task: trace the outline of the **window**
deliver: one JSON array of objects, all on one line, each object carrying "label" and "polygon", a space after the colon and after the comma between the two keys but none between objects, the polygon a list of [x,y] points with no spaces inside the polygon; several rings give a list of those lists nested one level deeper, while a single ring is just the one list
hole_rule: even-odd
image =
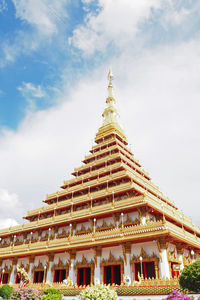
[{"label": "window", "polygon": [[0,282],[2,282],[2,284],[7,284],[8,283],[9,275],[8,273],[5,273],[1,274],[0,278]]},{"label": "window", "polygon": [[142,271],[141,268],[141,263],[136,263],[135,266],[135,280],[138,280],[138,273],[139,273],[141,277],[141,270],[144,278],[144,279],[153,278],[155,278],[155,266],[154,262],[143,262],[142,265]]},{"label": "window", "polygon": [[66,280],[66,270],[64,269],[57,269],[59,270],[55,270],[54,273],[54,282],[58,282],[58,283],[62,282],[65,278]]},{"label": "window", "polygon": [[34,278],[33,283],[42,283],[44,278],[44,271],[35,271],[34,274]]},{"label": "window", "polygon": [[78,286],[82,286],[84,285],[86,286],[90,284],[91,280],[91,268],[78,268],[77,273],[77,284]]},{"label": "window", "polygon": [[15,283],[18,284],[20,283],[21,279],[21,278],[20,274],[17,274],[16,276]]},{"label": "window", "polygon": [[179,264],[177,263],[172,262],[171,265],[171,270],[172,278],[179,277],[180,274],[179,269]]},{"label": "window", "polygon": [[113,284],[120,285],[121,283],[121,270],[120,265],[112,265],[110,266],[105,266],[104,269],[104,284]]}]

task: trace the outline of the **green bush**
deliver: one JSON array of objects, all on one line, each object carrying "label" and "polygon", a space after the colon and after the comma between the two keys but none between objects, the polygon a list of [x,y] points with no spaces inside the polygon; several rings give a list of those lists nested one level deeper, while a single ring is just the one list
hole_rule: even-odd
[{"label": "green bush", "polygon": [[42,295],[42,300],[62,300],[62,293],[58,290],[56,289],[51,288],[44,290],[42,294],[43,296]]},{"label": "green bush", "polygon": [[182,273],[179,277],[179,282],[182,289],[186,289],[191,292],[199,293],[200,291],[200,261],[197,261],[195,262],[184,269]]},{"label": "green bush", "polygon": [[1,287],[3,288],[0,288],[0,296],[4,299],[9,299],[11,294],[12,294],[13,290],[13,288],[6,284]]},{"label": "green bush", "polygon": [[42,298],[42,300],[61,300],[62,299],[62,295],[54,294],[46,294],[48,295],[43,295]]},{"label": "green bush", "polygon": [[5,284],[1,287],[3,288],[0,288],[0,296],[4,299],[9,299],[11,294],[12,294],[13,290],[13,288],[7,284]]}]

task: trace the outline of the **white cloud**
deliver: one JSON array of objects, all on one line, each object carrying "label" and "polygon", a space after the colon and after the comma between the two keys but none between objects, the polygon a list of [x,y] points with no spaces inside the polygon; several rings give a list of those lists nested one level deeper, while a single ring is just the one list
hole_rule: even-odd
[{"label": "white cloud", "polygon": [[22,94],[24,97],[31,98],[41,98],[45,97],[46,93],[45,92],[41,86],[42,85],[37,85],[37,86],[32,83],[28,82],[23,82],[21,86],[18,87],[18,89]]},{"label": "white cloud", "polygon": [[0,0],[0,13],[1,13],[6,10],[8,9],[8,8],[7,4],[5,0]]},{"label": "white cloud", "polygon": [[[91,10],[86,0],[84,1],[87,13],[83,24],[79,25],[74,29],[73,34],[68,40],[70,45],[72,45],[82,51],[82,54],[87,56],[92,54],[96,51],[104,52],[109,45],[112,45],[111,50],[114,47],[122,52],[129,48],[133,50],[150,38],[154,38],[154,36],[162,41],[159,30],[161,28],[166,31],[177,28],[182,32],[184,31],[188,33],[189,28],[196,22],[197,15],[199,15],[200,4],[195,2],[187,5],[176,0],[139,0],[98,0],[99,9],[95,11]],[[150,34],[148,30],[151,25],[152,25]],[[181,36],[179,33],[178,37],[180,40]],[[155,46],[155,41],[153,40],[153,46]],[[153,31],[153,36],[151,36]]]},{"label": "white cloud", "polygon": [[9,227],[18,225],[18,222],[17,224],[16,220],[9,218],[5,219],[1,219],[0,222],[0,227],[1,229],[5,228],[9,228]]},{"label": "white cloud", "polygon": [[69,1],[67,0],[52,1],[48,0],[12,0],[15,7],[16,13],[16,18],[20,19],[24,24],[30,26],[22,26],[20,30],[18,28],[9,40],[9,35],[5,38],[1,40],[1,46],[0,50],[2,51],[0,62],[0,67],[5,67],[8,63],[12,63],[16,61],[17,57],[21,55],[29,55],[36,51],[41,47],[45,45],[46,46],[50,44],[53,38],[63,35],[63,27],[67,27],[66,17],[67,19],[67,5]]},{"label": "white cloud", "polygon": [[57,22],[67,17],[66,10],[64,9],[68,1],[64,0],[55,1],[45,0],[13,0],[16,10],[16,17],[21,19],[21,20],[25,21],[34,27],[36,27],[39,32],[45,35],[51,35],[57,32]]},{"label": "white cloud", "polygon": [[[113,66],[114,74],[116,78],[114,82],[116,99],[120,108],[121,122],[125,127],[129,142],[133,145],[133,151],[146,170],[150,172],[153,181],[160,186],[161,191],[168,194],[187,214],[193,216],[193,221],[199,225],[199,212],[196,208],[199,200],[198,190],[200,161],[199,157],[200,147],[200,141],[198,136],[199,120],[199,102],[200,88],[199,84],[200,62],[199,40],[195,40],[188,43],[164,47],[147,52],[141,52],[137,58],[130,52],[126,52],[108,63]],[[2,186],[15,192],[23,204],[24,210],[41,206],[46,193],[55,192],[64,179],[68,178],[74,167],[81,165],[81,160],[91,147],[91,141],[101,123],[101,114],[105,105],[106,91],[105,87],[107,67],[101,66],[75,85],[71,93],[58,101],[59,105],[48,110],[29,114],[16,132],[4,131],[0,138],[0,163],[1,167],[0,180]]]},{"label": "white cloud", "polygon": [[[8,225],[6,224],[11,224],[8,226],[15,225],[16,222],[15,218],[19,217],[19,214],[23,212],[21,203],[17,194],[13,192],[9,192],[8,190],[4,188],[0,188],[0,203],[1,207],[0,214],[0,225],[3,225],[3,223],[5,228]],[[11,187],[10,187],[11,189],[13,188]]]},{"label": "white cloud", "polygon": [[114,42],[116,46],[120,48],[124,47],[128,42],[133,41],[134,37],[138,31],[140,27],[141,22],[149,18],[152,12],[152,9],[159,9],[162,1],[160,0],[139,0],[141,1],[133,0],[100,0],[98,1],[100,9],[98,13],[93,13],[89,11],[85,19],[85,24],[79,26],[74,30],[73,35],[68,42],[83,51],[86,55],[94,53],[96,50],[100,51],[104,51],[107,46],[110,42]]}]

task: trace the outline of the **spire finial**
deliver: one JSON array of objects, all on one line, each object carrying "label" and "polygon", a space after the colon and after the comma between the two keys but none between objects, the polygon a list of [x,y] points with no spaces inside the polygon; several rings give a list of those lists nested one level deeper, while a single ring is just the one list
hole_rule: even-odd
[{"label": "spire finial", "polygon": [[109,86],[111,84],[112,85],[113,76],[112,71],[112,70],[110,67],[108,74]]},{"label": "spire finial", "polygon": [[113,95],[113,88],[112,81],[114,77],[113,76],[112,70],[110,67],[108,74],[108,82],[109,80],[108,88],[108,98],[114,98]]}]

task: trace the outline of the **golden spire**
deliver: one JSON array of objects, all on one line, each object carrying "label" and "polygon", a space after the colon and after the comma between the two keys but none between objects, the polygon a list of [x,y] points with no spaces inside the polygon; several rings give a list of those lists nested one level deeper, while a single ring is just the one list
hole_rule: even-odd
[{"label": "golden spire", "polygon": [[114,106],[115,100],[113,94],[113,87],[112,83],[113,77],[112,71],[110,68],[108,75],[108,82],[109,80],[108,87],[108,96],[106,100],[107,106],[107,107],[104,111],[102,115],[104,119],[103,121],[103,125],[106,125],[110,123],[118,123],[117,121],[117,117],[119,116],[117,111],[115,107]]},{"label": "golden spire", "polygon": [[99,129],[95,140],[96,142],[101,139],[107,135],[111,135],[113,133],[120,135],[123,140],[127,145],[126,137],[121,127],[118,122],[118,119],[119,115],[114,105],[115,103],[115,99],[113,95],[113,86],[112,82],[113,78],[112,70],[110,68],[108,75],[108,97],[106,98],[106,102],[107,106],[104,111],[102,115],[103,117],[103,123],[102,125]]},{"label": "golden spire", "polygon": [[113,98],[114,100],[113,93],[113,87],[112,82],[113,78],[114,78],[112,73],[112,69],[110,67],[108,75],[109,84],[108,87],[108,98]]}]

